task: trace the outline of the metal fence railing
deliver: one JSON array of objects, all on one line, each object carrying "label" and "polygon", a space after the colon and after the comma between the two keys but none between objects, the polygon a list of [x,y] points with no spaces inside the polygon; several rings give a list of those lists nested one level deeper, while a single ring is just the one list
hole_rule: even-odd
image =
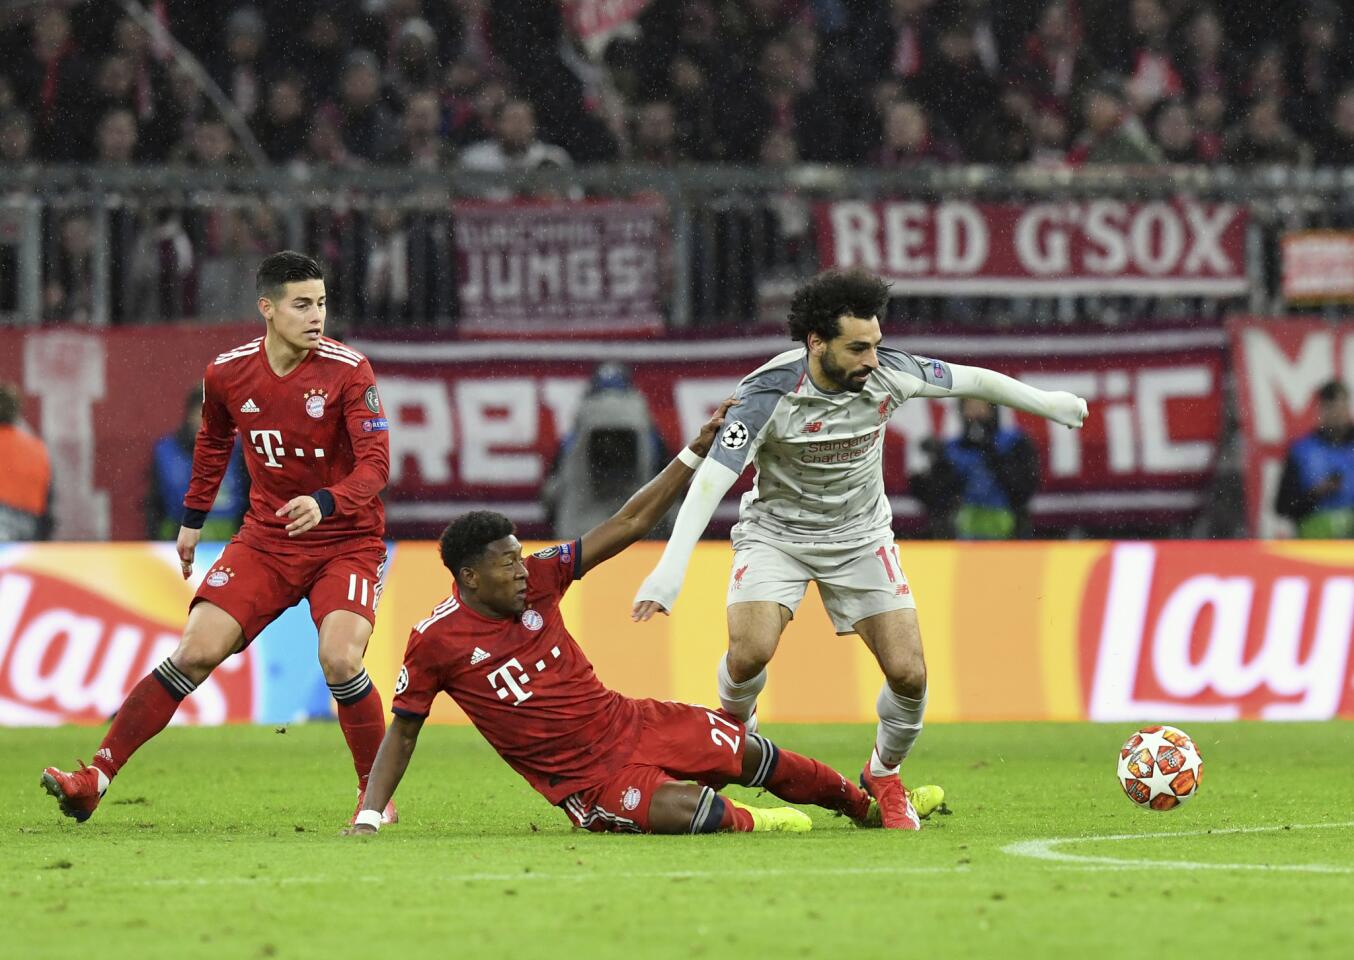
[{"label": "metal fence railing", "polygon": [[389,169],[308,173],[76,168],[0,172],[0,324],[75,322],[99,326],[195,318],[207,322],[253,316],[252,270],[262,254],[286,246],[314,252],[328,263],[331,315],[360,329],[408,327],[453,330],[457,320],[453,199],[499,189],[530,195],[664,198],[671,227],[664,310],[671,328],[715,328],[778,320],[793,284],[819,267],[810,208],[819,199],[940,198],[1030,202],[1094,197],[1136,201],[1184,196],[1245,205],[1249,213],[1246,294],[1227,298],[1092,295],[904,297],[893,302],[894,319],[927,326],[999,327],[1121,324],[1215,318],[1236,308],[1262,313],[1283,309],[1278,290],[1278,238],[1292,229],[1354,226],[1354,170],[1208,169],[1059,171],[962,167],[890,172],[814,167],[781,170],[696,167],[671,170],[599,168],[502,177]]}]

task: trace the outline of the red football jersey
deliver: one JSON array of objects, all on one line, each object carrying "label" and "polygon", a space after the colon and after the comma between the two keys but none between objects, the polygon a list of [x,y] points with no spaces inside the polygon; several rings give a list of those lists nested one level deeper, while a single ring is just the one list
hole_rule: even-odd
[{"label": "red football jersey", "polygon": [[[183,504],[190,509],[209,510],[214,501],[238,430],[251,483],[250,505],[238,538],[251,546],[270,550],[327,548],[358,538],[382,538],[385,526],[383,505],[378,495],[388,481],[389,434],[370,364],[363,355],[329,338],[322,338],[293,371],[280,377],[270,368],[261,337],[217,356],[205,373],[202,424],[196,440],[192,479]],[[323,488],[333,495],[335,511],[308,532],[289,538],[285,529],[291,518],[274,512],[296,496],[313,494]]]},{"label": "red football jersey", "polygon": [[538,552],[525,560],[528,573],[527,609],[518,619],[493,620],[474,612],[453,594],[412,630],[391,709],[402,716],[426,717],[438,691],[448,692],[501,757],[554,805],[576,791],[604,781],[628,762],[639,731],[639,712],[635,702],[605,687],[564,623],[558,604],[579,569],[579,545],[577,541]]}]

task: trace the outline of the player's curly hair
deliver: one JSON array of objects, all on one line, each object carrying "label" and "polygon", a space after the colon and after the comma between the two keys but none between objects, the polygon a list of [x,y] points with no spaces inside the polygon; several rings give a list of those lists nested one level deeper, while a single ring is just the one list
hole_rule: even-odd
[{"label": "player's curly hair", "polygon": [[889,284],[873,275],[861,270],[840,271],[830,270],[820,274],[798,288],[792,298],[788,320],[790,338],[807,343],[809,333],[815,333],[825,341],[834,339],[840,333],[839,318],[844,315],[866,318],[883,314],[889,298]]},{"label": "player's curly hair", "polygon": [[324,280],[323,268],[315,259],[297,251],[285,250],[269,255],[260,263],[256,273],[256,291],[260,297],[271,297],[287,283],[318,279]]},{"label": "player's curly hair", "polygon": [[515,524],[505,516],[497,512],[481,510],[467,513],[454,520],[443,532],[439,540],[439,554],[444,565],[459,581],[461,568],[472,566],[481,559],[488,545],[494,541],[515,534]]}]

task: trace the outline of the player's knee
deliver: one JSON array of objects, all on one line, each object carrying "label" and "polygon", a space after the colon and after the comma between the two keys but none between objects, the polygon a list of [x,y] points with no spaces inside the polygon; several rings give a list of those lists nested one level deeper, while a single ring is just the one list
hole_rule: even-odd
[{"label": "player's knee", "polygon": [[657,790],[650,804],[649,816],[650,830],[656,834],[689,834],[700,800],[700,789],[692,784],[665,784]]},{"label": "player's knee", "polygon": [[209,638],[188,631],[183,637],[179,645],[170,657],[171,662],[190,680],[195,684],[201,684],[231,652]]},{"label": "player's knee", "polygon": [[885,665],[885,675],[890,688],[899,695],[915,699],[921,697],[926,692],[927,678],[926,667],[923,657],[918,654],[897,657]]},{"label": "player's knee", "polygon": [[360,650],[352,650],[336,645],[332,648],[321,648],[319,655],[320,666],[327,682],[331,684],[342,683],[355,677],[364,668]]},{"label": "player's knee", "polygon": [[746,683],[762,671],[769,663],[774,646],[769,649],[764,649],[763,645],[753,642],[733,640],[730,644],[727,659],[728,671],[732,680],[736,683]]}]

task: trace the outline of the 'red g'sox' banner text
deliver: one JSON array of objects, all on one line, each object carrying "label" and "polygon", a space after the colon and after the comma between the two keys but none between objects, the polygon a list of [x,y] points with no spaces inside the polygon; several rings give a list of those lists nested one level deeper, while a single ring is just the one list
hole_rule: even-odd
[{"label": "'red g'sox' banner text", "polygon": [[605,333],[654,333],[662,331],[660,264],[666,225],[663,205],[657,201],[523,202],[457,201],[454,205],[455,221],[454,237],[462,333],[487,336],[518,335],[572,336]]},{"label": "'red g'sox' banner text", "polygon": [[1316,391],[1325,383],[1336,378],[1354,384],[1354,328],[1312,319],[1275,320],[1262,318],[1235,318],[1229,325],[1241,425],[1246,444],[1245,483],[1251,533],[1263,539],[1293,535],[1293,525],[1274,511],[1275,501],[1289,444],[1316,426]]},{"label": "'red g'sox' banner text", "polygon": [[1241,206],[1178,201],[1142,203],[1101,199],[1047,203],[973,203],[955,200],[934,203],[908,200],[824,202],[815,211],[820,260],[824,267],[864,267],[892,281],[894,295],[1034,295],[1105,294],[1233,296],[1247,291],[1245,244],[1248,214]]},{"label": "'red g'sox' banner text", "polygon": [[[513,517],[529,535],[546,535],[539,494],[562,440],[570,433],[598,362],[625,362],[669,451],[678,450],[745,375],[793,343],[775,338],[673,343],[522,342],[513,344],[352,342],[371,359],[380,381],[391,428],[391,476],[387,515],[394,536],[433,536],[469,503],[486,504]],[[1037,527],[1045,531],[1132,517],[1169,522],[1186,519],[1196,511],[1213,465],[1221,425],[1224,340],[1221,331],[1178,330],[1149,335],[924,337],[890,340],[890,344],[930,357],[991,367],[1045,389],[1072,391],[1090,401],[1090,416],[1083,430],[1073,431],[1036,417],[1002,411],[1029,433],[1040,453],[1044,481],[1031,509]],[[885,482],[902,529],[920,529],[920,507],[907,493],[908,475],[930,464],[922,445],[928,438],[957,436],[960,421],[956,403],[917,399],[904,404],[889,421],[883,437]],[[732,497],[720,514],[726,525],[736,504]]]}]

